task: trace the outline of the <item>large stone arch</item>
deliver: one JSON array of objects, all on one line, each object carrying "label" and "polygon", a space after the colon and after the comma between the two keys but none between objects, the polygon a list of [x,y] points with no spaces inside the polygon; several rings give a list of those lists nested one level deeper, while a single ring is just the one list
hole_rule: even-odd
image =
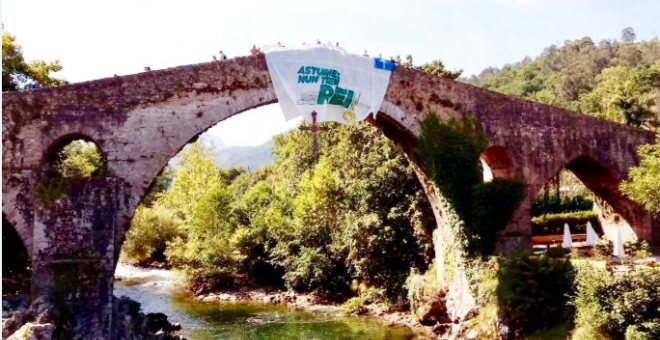
[{"label": "large stone arch", "polygon": [[[533,196],[536,197],[542,186],[558,172],[563,169],[571,171],[598,199],[602,200],[613,209],[618,216],[613,219],[608,216],[604,216],[600,208],[597,210],[601,216],[603,230],[608,237],[613,240],[617,228],[621,230],[624,241],[636,238],[651,241],[658,236],[658,222],[640,205],[632,201],[620,192],[619,185],[628,175],[607,166],[597,159],[596,156],[586,154],[574,157],[548,177],[539,180],[534,186]],[[619,215],[625,221],[618,222]],[[650,224],[654,228],[647,228]]]}]

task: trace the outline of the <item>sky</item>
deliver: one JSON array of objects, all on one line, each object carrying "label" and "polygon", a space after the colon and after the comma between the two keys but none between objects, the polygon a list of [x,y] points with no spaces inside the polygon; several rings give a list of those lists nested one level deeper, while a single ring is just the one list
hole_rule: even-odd
[{"label": "sky", "polygon": [[[372,1],[342,0],[325,1],[295,0],[263,1],[242,0],[238,1],[156,0],[68,1],[2,0],[2,19],[5,29],[16,36],[26,59],[60,60],[64,68],[57,76],[73,82],[138,73],[148,66],[153,70],[210,61],[221,49],[229,57],[249,54],[252,45],[260,46],[281,43],[287,46],[315,42],[317,38],[324,42],[339,42],[341,47],[360,54],[366,49],[372,56],[382,52],[383,57],[412,54],[416,65],[440,58],[449,69],[462,69],[465,75],[478,74],[483,68],[517,62],[526,56],[535,57],[551,44],[561,45],[564,41],[589,36],[596,42],[608,38],[619,38],[622,28],[633,27],[639,40],[647,40],[660,35],[660,0],[438,0]],[[272,135],[296,126],[297,122],[286,123],[277,105],[270,105],[230,119],[207,131],[229,145],[258,145],[269,139]]]}]

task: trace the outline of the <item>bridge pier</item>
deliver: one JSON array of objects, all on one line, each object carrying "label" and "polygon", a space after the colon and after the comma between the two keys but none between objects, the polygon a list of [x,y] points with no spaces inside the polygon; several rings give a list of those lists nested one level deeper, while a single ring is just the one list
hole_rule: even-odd
[{"label": "bridge pier", "polygon": [[121,192],[118,179],[112,177],[102,178],[75,179],[67,180],[66,193],[55,199],[38,198],[35,208],[33,254],[33,267],[32,290],[35,294],[46,295],[53,306],[56,319],[68,338],[75,339],[109,339],[111,335],[113,283],[115,243],[117,221]]}]

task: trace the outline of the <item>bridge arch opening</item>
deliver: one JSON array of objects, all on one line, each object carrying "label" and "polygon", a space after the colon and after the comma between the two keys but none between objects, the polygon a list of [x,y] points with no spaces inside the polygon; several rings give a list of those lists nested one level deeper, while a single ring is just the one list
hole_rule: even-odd
[{"label": "bridge arch opening", "polygon": [[532,222],[532,231],[535,245],[542,244],[546,245],[550,242],[560,246],[564,223],[568,225],[574,240],[580,242],[585,240],[586,226],[589,221],[599,236],[614,240],[617,230],[620,231],[624,242],[631,242],[642,239],[652,241],[651,235],[643,228],[644,223],[649,223],[642,218],[649,218],[642,208],[618,192],[621,179],[611,170],[591,156],[583,155],[573,159],[549,178],[540,188],[532,204],[531,210]]},{"label": "bridge arch opening", "polygon": [[480,162],[483,173],[483,182],[489,182],[495,179],[511,179],[515,177],[515,164],[513,159],[509,152],[505,147],[499,146],[491,146],[484,151],[480,157]]},{"label": "bridge arch opening", "polygon": [[25,294],[30,292],[31,272],[31,261],[25,245],[14,226],[8,220],[3,212],[2,217],[2,275],[3,295]]},{"label": "bridge arch opening", "polygon": [[[123,254],[119,257],[125,262],[130,255],[125,251],[141,251],[134,246],[144,245],[144,242],[135,242],[134,237],[145,237],[150,234],[139,231],[145,225],[152,223],[157,224],[157,228],[149,228],[152,236],[156,230],[166,233],[175,228],[171,228],[171,218],[166,216],[172,213],[167,211],[168,207],[157,199],[158,195],[153,196],[152,192],[166,192],[175,185],[173,177],[177,175],[171,172],[170,167],[178,167],[181,163],[181,154],[191,150],[191,143],[198,142],[207,144],[214,141],[209,135],[222,137],[222,134],[217,134],[214,130],[214,125],[191,138],[188,142],[174,158],[175,160],[168,163],[150,185],[147,193],[132,219],[131,226],[127,228],[126,238],[121,246]],[[220,170],[227,185],[236,187],[236,193],[240,201],[237,219],[249,227],[239,226],[240,232],[252,232],[248,224],[256,226],[263,221],[257,221],[262,215],[268,217],[269,222],[275,223],[274,216],[280,213],[275,210],[262,211],[263,215],[253,209],[260,209],[262,204],[267,206],[276,204],[263,199],[273,189],[267,187],[269,176],[280,176],[282,173],[273,173],[273,170],[264,170],[249,166],[243,166],[243,170],[239,171],[225,167]],[[433,213],[419,181],[413,171],[411,170],[406,174],[399,173],[390,177],[402,176],[407,178],[409,182],[416,182],[417,189],[409,190],[408,185],[402,185],[407,188],[401,188],[402,183],[398,183],[396,192],[389,194],[395,197],[399,192],[414,191],[419,195],[415,199],[425,198],[422,204],[426,210],[424,215],[414,216],[416,220],[414,224],[409,225],[409,230],[405,231],[400,230],[401,244],[411,244],[411,239],[418,236],[427,238],[422,241],[429,243],[414,256],[401,250],[407,256],[397,256],[407,261],[411,261],[413,257],[427,256],[430,262],[434,257],[431,236],[432,231],[437,225],[434,218]],[[295,135],[295,140],[289,143],[285,148],[295,145],[299,146],[301,157],[291,157],[294,161],[295,172],[305,172],[313,179],[315,175],[319,175],[321,171],[313,166],[318,166],[319,159],[325,157],[327,149],[336,147],[337,138],[331,139],[328,135],[333,133],[332,129],[340,129],[342,125],[334,123],[323,123],[323,127],[331,131],[318,132],[319,144],[318,156],[313,154],[312,131],[300,131],[296,125],[287,132]],[[368,122],[363,122],[352,127],[357,130],[346,139],[364,137],[360,135],[377,135],[380,141],[387,140],[383,132],[377,130],[378,124],[375,119]],[[403,147],[390,144],[388,140],[387,147],[381,151],[394,161],[409,164],[403,154]],[[163,260],[163,247],[154,247],[146,251],[156,254]],[[288,149],[282,151],[282,145],[278,144],[277,157],[289,157],[285,154],[293,151]],[[256,244],[253,249],[261,258],[270,256]],[[256,264],[252,272],[265,272],[274,268],[266,268],[261,264]],[[243,147],[234,149],[239,154],[250,155],[252,150]],[[218,153],[219,159],[232,157],[223,156],[223,151],[227,154],[228,149],[223,146]],[[219,121],[218,125],[228,124],[239,117]],[[239,130],[238,134],[254,134],[255,130]],[[359,146],[366,149],[373,148],[372,141]],[[257,110],[252,111],[242,111],[239,116],[248,116]],[[266,239],[263,246],[267,249],[274,246]],[[279,105],[270,105],[263,108],[274,108],[279,111]],[[387,195],[383,194],[377,200],[387,201]],[[283,120],[281,112],[275,112],[277,118]],[[398,223],[393,216],[390,221],[384,223]],[[363,176],[356,173],[351,175],[346,174],[345,176]],[[344,167],[351,167],[352,163],[346,163]],[[426,227],[430,230],[416,230],[420,228]],[[402,228],[393,226],[391,229],[397,230]],[[276,137],[282,140],[289,137]],[[254,183],[236,183],[241,181]],[[417,267],[422,272],[425,268]],[[363,151],[355,149],[355,153]],[[400,195],[410,197],[415,195]],[[376,168],[371,171],[377,173]],[[410,265],[407,269],[414,268]],[[281,140],[274,143],[282,143]],[[279,266],[276,270],[282,270]],[[420,235],[426,232],[429,234]],[[406,214],[402,212],[396,214]],[[373,162],[370,166],[374,166]]]},{"label": "bridge arch opening", "polygon": [[75,133],[63,136],[55,140],[46,150],[44,157],[44,170],[46,175],[50,177],[79,178],[100,177],[107,175],[107,159],[97,142],[87,135]]}]

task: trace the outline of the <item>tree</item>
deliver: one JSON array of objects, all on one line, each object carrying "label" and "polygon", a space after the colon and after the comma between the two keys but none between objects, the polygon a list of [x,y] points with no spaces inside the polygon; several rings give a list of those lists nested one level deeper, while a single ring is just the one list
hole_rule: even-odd
[{"label": "tree", "polygon": [[658,92],[654,88],[658,84],[654,82],[660,77],[660,62],[655,67],[645,68],[632,68],[625,66],[617,66],[604,69],[602,73],[596,77],[597,83],[591,92],[580,97],[582,111],[606,119],[633,126],[639,126],[647,119],[655,119],[655,114],[651,109],[658,101]]},{"label": "tree", "polygon": [[621,32],[621,40],[624,42],[634,42],[636,38],[636,35],[632,27],[626,27],[628,28],[624,28]]},{"label": "tree", "polygon": [[642,146],[637,150],[640,158],[640,166],[629,169],[629,180],[625,181],[621,184],[621,189],[624,194],[643,206],[654,215],[660,217],[660,181],[658,180],[660,177],[660,136],[659,135],[656,143],[652,145],[646,145]]},{"label": "tree", "polygon": [[202,199],[209,189],[218,186],[222,181],[219,169],[212,159],[211,156],[213,149],[206,147],[201,142],[195,142],[180,154],[181,160],[177,166],[174,176],[172,180],[171,188],[163,197],[162,203],[167,207],[173,210],[178,216],[186,221],[190,221],[196,206]]},{"label": "tree", "polygon": [[660,81],[660,39],[638,42],[623,42],[612,39],[601,41],[597,46],[589,36],[572,41],[568,40],[560,47],[552,45],[544,50],[542,54],[533,60],[526,58],[519,62],[499,69],[487,68],[480,75],[463,80],[494,91],[580,112],[625,124],[636,126],[648,126],[647,122],[655,120],[660,112],[658,85]]},{"label": "tree", "polygon": [[462,70],[454,71],[450,71],[446,69],[443,62],[439,60],[435,60],[425,64],[418,68],[423,71],[436,76],[446,78],[453,79],[457,79],[462,74]]},{"label": "tree", "polygon": [[8,33],[3,32],[2,39],[2,91],[15,91],[21,89],[28,83],[37,83],[41,86],[57,86],[66,84],[66,81],[52,77],[50,73],[61,71],[62,67],[59,60],[48,62],[39,60],[28,63],[23,58],[21,46],[16,43],[16,37]]},{"label": "tree", "polygon": [[97,147],[93,142],[89,142],[82,140],[76,140],[65,146],[59,153],[57,163],[55,166],[56,170],[64,177],[70,178],[81,177],[90,177],[96,175],[100,175],[103,170],[103,162],[102,157]]}]

